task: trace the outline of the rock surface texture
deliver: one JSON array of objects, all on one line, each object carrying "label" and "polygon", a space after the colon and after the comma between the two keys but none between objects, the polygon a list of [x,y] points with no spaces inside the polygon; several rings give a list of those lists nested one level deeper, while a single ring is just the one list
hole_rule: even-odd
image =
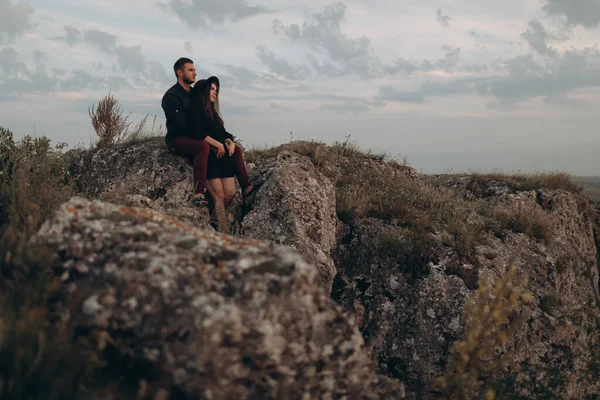
[{"label": "rock surface texture", "polygon": [[[137,378],[153,382],[151,386],[194,398],[385,398],[436,398],[435,380],[445,373],[451,344],[464,337],[466,326],[464,307],[473,296],[483,275],[497,283],[513,263],[528,279],[527,288],[534,300],[522,309],[527,321],[494,356],[514,352],[506,371],[481,377],[482,388],[494,385],[504,397],[586,399],[600,392],[598,382],[579,381],[594,355],[600,359],[595,299],[600,299],[598,288],[598,246],[600,234],[593,227],[599,214],[586,198],[568,191],[542,189],[519,191],[500,178],[488,181],[444,177],[439,184],[470,205],[443,221],[460,221],[454,226],[474,228],[471,242],[459,242],[447,223],[426,227],[394,217],[383,219],[376,215],[393,215],[381,208],[370,214],[348,209],[340,221],[336,212],[336,186],[355,182],[354,170],[367,171],[370,185],[390,184],[389,178],[403,173],[411,180],[401,180],[403,189],[412,190],[427,179],[408,168],[393,167],[385,161],[345,155],[328,164],[321,147],[310,158],[290,151],[289,147],[259,157],[247,167],[257,189],[239,214],[238,239],[197,228],[208,225],[208,213],[186,205],[192,189],[192,167],[186,160],[168,153],[161,138],[99,150],[68,152],[70,174],[84,194],[144,209],[73,199],[40,232],[37,239],[55,248],[62,259],[56,271],[63,277],[63,296],[57,307],[61,315],[87,331],[106,332],[119,362],[145,366]],[[420,211],[434,212],[415,199]],[[345,312],[329,298],[329,292]],[[399,381],[407,384],[407,395]]]},{"label": "rock surface texture", "polygon": [[135,143],[124,143],[100,149],[84,150],[72,150],[66,154],[69,175],[81,193],[92,198],[97,198],[121,204],[155,209],[202,226],[208,226],[209,217],[206,209],[192,206],[189,202],[193,193],[193,174],[190,160],[170,153],[167,149],[162,136]]},{"label": "rock surface texture", "polygon": [[268,240],[293,247],[309,262],[316,265],[320,273],[323,287],[329,292],[336,272],[330,252],[336,247],[339,221],[336,214],[336,206],[335,189],[331,181],[318,172],[309,158],[292,152],[284,151],[277,156],[251,168],[252,181],[260,188],[253,200],[252,208],[245,216],[242,223],[242,229],[244,237]]},{"label": "rock surface texture", "polygon": [[62,277],[61,294],[55,305],[56,313],[77,327],[78,331],[105,338],[104,355],[109,354],[115,367],[130,365],[129,378],[134,381],[145,381],[147,393],[163,390],[189,398],[219,399],[396,398],[401,397],[401,387],[392,381],[377,378],[360,334],[319,286],[319,277],[315,269],[288,248],[264,241],[238,239],[197,228],[166,215],[147,210],[73,198],[60,209],[41,229],[34,240],[54,249],[61,257],[54,270]]},{"label": "rock surface texture", "polygon": [[[495,382],[501,385],[507,378],[517,382],[506,395],[537,396],[543,395],[574,399],[598,393],[598,384],[577,382],[575,378],[582,376],[589,360],[600,342],[594,319],[598,312],[593,305],[598,287],[597,255],[590,218],[585,199],[566,191],[542,189],[535,191],[506,194],[502,191],[485,201],[537,206],[548,213],[553,238],[549,243],[531,238],[521,233],[510,232],[500,237],[486,232],[481,244],[477,245],[471,264],[461,264],[455,252],[440,242],[428,249],[425,259],[406,259],[405,254],[389,252],[391,240],[396,244],[411,241],[410,231],[391,222],[368,218],[357,221],[335,254],[338,276],[334,285],[333,297],[352,312],[381,372],[401,380],[421,398],[433,398],[435,378],[444,375],[449,346],[464,333],[465,321],[462,310],[472,290],[467,287],[470,275],[476,279],[485,271],[495,280],[505,274],[511,263],[515,263],[520,272],[529,276],[527,289],[534,297],[527,322],[498,354],[517,349],[505,375],[487,376],[488,385]],[[410,245],[400,246],[410,251]]]}]

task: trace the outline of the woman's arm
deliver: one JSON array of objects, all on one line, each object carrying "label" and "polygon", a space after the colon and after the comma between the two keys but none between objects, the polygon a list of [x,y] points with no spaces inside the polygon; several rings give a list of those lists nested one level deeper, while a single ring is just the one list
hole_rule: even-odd
[{"label": "woman's arm", "polygon": [[217,151],[217,156],[220,157],[225,153],[225,148],[221,143],[209,136],[209,124],[207,118],[198,115],[198,111],[197,106],[192,109],[191,118],[193,129],[193,137],[198,140],[202,140],[206,142],[210,145],[215,147]]},{"label": "woman's arm", "polygon": [[203,140],[211,145],[216,147],[218,148],[219,146],[223,147],[223,144],[219,142],[211,137],[207,135],[206,135],[204,139]]}]

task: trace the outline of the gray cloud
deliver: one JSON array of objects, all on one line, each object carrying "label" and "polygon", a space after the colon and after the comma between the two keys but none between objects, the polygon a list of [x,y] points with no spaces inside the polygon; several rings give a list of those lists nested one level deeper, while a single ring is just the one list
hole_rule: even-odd
[{"label": "gray cloud", "polygon": [[529,29],[521,34],[521,37],[526,40],[529,45],[531,49],[539,53],[539,54],[551,57],[556,57],[556,52],[553,48],[549,46],[548,41],[554,37],[550,35],[546,32],[544,26],[540,22],[536,20],[529,21]]},{"label": "gray cloud", "polygon": [[369,78],[375,76],[378,70],[378,59],[374,56],[369,39],[365,36],[357,38],[349,38],[341,31],[341,25],[345,17],[346,5],[340,2],[336,2],[324,8],[322,12],[310,15],[301,26],[295,24],[285,25],[279,20],[273,20],[273,31],[277,34],[282,34],[292,42],[302,42],[314,50],[325,54],[333,62],[337,65],[337,70],[342,74],[354,73],[364,78]]},{"label": "gray cloud", "polygon": [[[149,85],[158,84],[165,85],[173,81],[167,73],[163,65],[155,61],[147,60],[140,45],[130,46],[119,45],[119,40],[117,36],[101,30],[92,29],[82,32],[71,25],[64,26],[65,36],[53,38],[65,42],[70,46],[84,42],[94,45],[101,51],[116,57],[116,63],[112,67],[99,63],[93,62],[93,68],[97,73],[103,70],[116,73],[119,69],[123,72],[133,74],[135,82],[141,85]],[[90,86],[83,83],[88,75],[84,75],[79,71],[68,79],[66,85],[71,89],[79,83],[83,84],[82,88],[99,86]],[[132,87],[129,82],[125,83],[114,75],[108,78],[100,78],[108,88],[126,87]]]},{"label": "gray cloud", "polygon": [[193,52],[192,43],[189,41],[185,41],[184,44],[184,49],[186,52],[191,54]]},{"label": "gray cloud", "polygon": [[270,12],[267,8],[259,6],[250,6],[246,0],[190,0],[186,1],[178,0],[170,0],[166,3],[157,3],[164,9],[174,13],[189,27],[193,29],[201,28],[205,29],[215,25],[222,25],[227,21],[235,22],[257,15],[264,14]]},{"label": "gray cloud", "polygon": [[[220,104],[220,108],[224,115],[224,117],[234,115],[252,115],[256,113],[253,107],[247,106],[231,104]],[[235,135],[235,132],[232,133]]]},{"label": "gray cloud", "polygon": [[47,74],[45,64],[46,58],[46,54],[40,51],[34,51],[33,54],[34,58],[35,72],[31,76],[31,83],[35,90],[39,92],[48,92],[54,90],[58,81],[55,77],[51,77]]},{"label": "gray cloud", "polygon": [[130,89],[134,88],[133,87],[125,77],[112,75],[105,78],[104,81],[105,86],[111,90]]},{"label": "gray cloud", "polygon": [[76,28],[72,26],[68,25],[64,25],[65,35],[65,40],[69,46],[72,46],[80,41],[81,36],[81,32]]},{"label": "gray cloud", "polygon": [[[295,24],[284,25],[280,20],[273,20],[273,30],[276,34],[285,36],[292,43],[299,42],[322,54],[326,59],[321,61],[313,54],[307,54],[307,59],[311,67],[318,75],[332,78],[355,74],[365,79],[387,75],[402,74],[409,75],[418,72],[427,72],[435,70],[442,70],[448,72],[461,71],[475,72],[479,73],[488,70],[485,65],[471,65],[459,66],[461,49],[448,46],[441,46],[445,53],[443,58],[432,60],[409,61],[401,57],[389,64],[383,64],[375,54],[369,39],[364,36],[357,38],[348,38],[341,29],[341,25],[345,17],[346,5],[340,2],[335,2],[326,7],[319,13],[309,15],[301,25]],[[443,15],[438,9],[438,17],[447,22],[448,17]]]},{"label": "gray cloud", "polygon": [[317,96],[312,96],[313,99],[329,100],[329,103],[321,105],[320,109],[326,111],[331,111],[337,114],[343,114],[348,113],[357,114],[369,112],[370,107],[379,107],[386,104],[379,99],[373,100],[361,98],[332,95]]},{"label": "gray cloud", "polygon": [[33,10],[26,1],[22,1],[17,4],[11,4],[10,0],[0,0],[0,44],[6,44],[13,43],[16,37],[28,30],[31,26],[29,19],[29,15],[33,13]]},{"label": "gray cloud", "polygon": [[0,50],[0,66],[2,73],[0,76],[0,92],[6,93],[37,92],[46,92],[54,90],[58,81],[55,76],[50,77],[46,72],[45,63],[45,54],[39,51],[33,52],[34,64],[34,70],[30,71],[25,63],[18,61],[18,53],[13,47],[7,47]]},{"label": "gray cloud", "polygon": [[[33,51],[33,67],[29,67],[18,59],[18,53],[13,47],[6,47],[0,50],[0,92],[8,94],[13,93],[49,93],[57,90],[78,91],[89,89],[99,89],[118,90],[124,88],[134,88],[127,76],[112,75],[108,76],[92,74],[83,69],[78,69],[68,72],[63,69],[51,68],[49,74],[46,67],[46,54],[39,51]],[[133,58],[126,58],[121,60],[125,69],[134,71],[137,78],[135,82],[139,86],[146,84],[153,86],[157,85],[165,86],[171,83],[172,79],[168,79],[163,66],[157,62]],[[135,70],[136,63],[143,63],[142,69]],[[135,55],[135,51],[129,54]]]},{"label": "gray cloud", "polygon": [[329,78],[333,78],[345,75],[346,72],[332,63],[327,61],[320,63],[317,59],[313,54],[307,54],[306,57],[314,71],[319,75]]},{"label": "gray cloud", "polygon": [[172,83],[175,79],[174,75],[168,74],[163,65],[157,61],[151,61],[145,61],[144,68],[143,66],[142,71],[144,71],[144,76],[149,80],[157,84],[164,84],[166,85]]},{"label": "gray cloud", "polygon": [[67,91],[75,91],[87,89],[105,89],[107,86],[106,82],[104,78],[100,76],[91,75],[86,71],[82,69],[76,69],[72,71],[70,78],[60,81],[60,89]]},{"label": "gray cloud", "polygon": [[402,58],[398,58],[391,64],[383,66],[383,71],[388,74],[395,74],[399,73],[404,74],[412,74],[422,69],[421,65],[406,60]]},{"label": "gray cloud", "polygon": [[292,110],[293,108],[289,106],[283,105],[281,103],[275,102],[270,102],[269,107],[269,109],[280,112],[288,112]]},{"label": "gray cloud", "polygon": [[284,103],[302,100],[310,100],[311,103],[321,104],[320,109],[324,111],[331,111],[337,114],[350,113],[362,113],[367,112],[371,107],[382,107],[386,103],[380,98],[370,99],[366,98],[342,96],[332,93],[323,93],[322,90],[315,91],[314,86],[303,85],[296,88],[297,94],[281,94],[275,93],[267,95],[266,98],[270,103],[268,109],[289,111],[291,108]]},{"label": "gray cloud", "polygon": [[509,61],[506,65],[509,75],[489,77],[477,84],[477,89],[480,94],[487,95],[513,103],[526,99],[538,96],[552,96],[565,95],[574,90],[586,87],[600,87],[600,54],[595,50],[588,49],[581,51],[570,50],[545,65],[535,62],[531,56],[523,56]]},{"label": "gray cloud", "polygon": [[298,65],[293,65],[281,58],[277,58],[273,52],[263,46],[257,46],[257,56],[272,72],[285,78],[291,80],[301,80],[306,79],[309,74],[309,70],[306,66]]},{"label": "gray cloud", "polygon": [[[146,66],[145,57],[139,44],[134,46],[118,46],[114,49],[114,53],[117,57],[119,65],[122,71],[129,72],[144,71]],[[164,75],[164,68],[163,73]]]},{"label": "gray cloud", "polygon": [[544,103],[560,108],[570,108],[576,110],[588,109],[592,104],[589,100],[579,99],[571,97],[564,95],[551,95],[544,98]]},{"label": "gray cloud", "polygon": [[0,102],[7,101],[11,101],[16,99],[16,97],[15,96],[7,95],[0,94]]},{"label": "gray cloud", "polygon": [[449,26],[449,21],[452,19],[448,16],[443,14],[441,9],[438,9],[436,14],[437,16],[437,20],[441,25],[445,26]]},{"label": "gray cloud", "polygon": [[230,65],[220,65],[231,75],[233,82],[234,86],[236,84],[241,87],[249,87],[261,77],[258,74],[251,70],[247,68],[238,66]]},{"label": "gray cloud", "polygon": [[382,73],[390,75],[399,74],[404,74],[409,75],[418,72],[428,72],[436,70],[442,70],[446,72],[453,72],[461,70],[472,72],[483,72],[487,70],[487,66],[483,65],[468,65],[460,66],[461,48],[453,48],[447,45],[440,47],[445,52],[444,57],[436,60],[422,60],[413,62],[400,58],[396,59],[393,63],[381,66]]},{"label": "gray cloud", "polygon": [[425,93],[422,91],[409,91],[399,90],[394,88],[390,86],[385,85],[380,87],[380,97],[382,100],[389,101],[409,103],[421,103],[425,102]]},{"label": "gray cloud", "polygon": [[508,72],[510,76],[524,76],[544,73],[546,68],[535,60],[532,54],[528,54],[515,57],[502,63],[498,66],[498,70],[502,72]]},{"label": "gray cloud", "polygon": [[411,102],[422,102],[431,97],[436,97],[475,93],[489,99],[488,107],[499,109],[510,109],[520,102],[535,97],[542,97],[546,103],[558,106],[577,103],[577,99],[572,99],[568,95],[575,90],[587,87],[600,87],[600,54],[597,50],[588,48],[583,50],[570,50],[553,58],[547,58],[544,64],[536,61],[532,54],[515,57],[504,62],[499,66],[498,74],[480,77],[473,77],[463,78],[452,81],[433,81],[422,84],[417,90],[411,91],[399,90],[389,86],[380,87],[380,99],[388,101]]},{"label": "gray cloud", "polygon": [[565,17],[567,26],[573,26],[580,25],[589,28],[597,27],[600,23],[600,2],[597,0],[545,0],[545,4],[543,10],[550,14],[557,15],[561,15]]},{"label": "gray cloud", "polygon": [[442,46],[442,48],[445,52],[444,58],[436,61],[434,65],[435,67],[430,68],[429,70],[440,69],[447,72],[451,72],[455,70],[460,59],[461,48],[453,48],[447,45]]},{"label": "gray cloud", "polygon": [[359,101],[346,100],[340,103],[326,104],[321,106],[321,110],[328,111],[332,111],[337,114],[353,113],[355,114],[368,112],[369,108],[367,103]]},{"label": "gray cloud", "polygon": [[0,50],[0,68],[2,68],[5,77],[13,74],[22,73],[27,71],[25,64],[17,61],[18,52],[12,47],[5,47]]},{"label": "gray cloud", "polygon": [[439,82],[435,81],[431,82],[425,82],[421,87],[421,93],[426,97],[430,96],[443,97],[448,97],[453,95],[465,93],[473,91],[475,86],[474,84],[468,81],[460,80],[455,81],[447,81]]},{"label": "gray cloud", "polygon": [[66,76],[67,71],[63,69],[59,68],[52,68],[52,76],[56,78],[58,78]]},{"label": "gray cloud", "polygon": [[117,45],[118,40],[117,36],[110,34],[106,32],[95,29],[85,31],[84,38],[87,41],[98,46],[100,50],[109,53],[113,51]]}]

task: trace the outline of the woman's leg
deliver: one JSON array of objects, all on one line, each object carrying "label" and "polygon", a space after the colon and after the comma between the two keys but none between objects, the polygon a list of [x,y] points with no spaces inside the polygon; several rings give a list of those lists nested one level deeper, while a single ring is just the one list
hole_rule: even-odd
[{"label": "woman's leg", "polygon": [[216,178],[207,180],[207,187],[210,194],[213,200],[213,217],[217,224],[217,230],[224,233],[228,233],[228,226],[227,219],[225,211],[225,193],[222,181],[220,178]]},{"label": "woman's leg", "polygon": [[231,203],[236,194],[235,181],[233,177],[229,178],[222,178],[221,182],[222,182],[223,189],[224,195],[224,201],[225,207],[228,207]]},{"label": "woman's leg", "polygon": [[252,186],[250,182],[245,162],[243,158],[243,154],[242,150],[240,146],[236,144],[234,154],[231,156],[235,164],[236,174],[237,179],[240,185],[243,194],[248,194],[252,190]]},{"label": "woman's leg", "polygon": [[208,164],[208,158],[210,150],[210,146],[206,141],[194,139],[187,137],[178,137],[170,143],[171,150],[176,153],[184,156],[193,157],[194,190],[195,194],[205,193],[206,187],[206,175]]}]

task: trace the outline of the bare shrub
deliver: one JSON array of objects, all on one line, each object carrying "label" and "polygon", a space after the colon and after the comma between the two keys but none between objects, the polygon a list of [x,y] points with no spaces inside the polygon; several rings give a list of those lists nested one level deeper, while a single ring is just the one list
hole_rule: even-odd
[{"label": "bare shrub", "polygon": [[123,116],[122,107],[115,96],[110,92],[98,102],[98,106],[93,105],[88,109],[88,113],[91,119],[92,125],[99,138],[98,147],[105,147],[119,142],[131,124],[128,120],[130,115]]},{"label": "bare shrub", "polygon": [[[464,318],[466,322],[463,338],[455,342],[450,349],[446,374],[437,380],[438,389],[444,393],[448,399],[459,399],[474,398],[474,393],[480,390],[481,379],[502,372],[516,353],[516,350],[502,352],[514,335],[524,324],[527,318],[524,305],[533,299],[530,293],[525,290],[527,283],[527,277],[517,275],[517,269],[513,263],[506,274],[495,282],[487,275],[480,280],[479,288],[474,296],[468,302],[464,310]],[[487,390],[486,399],[493,399],[495,395],[494,390]]]},{"label": "bare shrub", "polygon": [[66,173],[66,165],[60,151],[65,146],[61,144],[52,147],[48,138],[34,138],[27,136],[16,143],[10,130],[0,128],[0,222],[4,226],[11,225],[20,231],[29,233],[37,230],[40,226],[60,204],[67,200],[74,192]]},{"label": "bare shrub", "polygon": [[97,108],[94,103],[88,110],[92,125],[99,139],[97,146],[101,148],[111,145],[123,142],[133,143],[140,142],[149,138],[162,135],[162,125],[156,126],[156,115],[154,115],[151,130],[147,129],[149,114],[145,115],[139,122],[135,123],[129,120],[131,113],[124,115],[122,107],[117,99],[110,91],[109,94],[103,97],[98,103]]}]

